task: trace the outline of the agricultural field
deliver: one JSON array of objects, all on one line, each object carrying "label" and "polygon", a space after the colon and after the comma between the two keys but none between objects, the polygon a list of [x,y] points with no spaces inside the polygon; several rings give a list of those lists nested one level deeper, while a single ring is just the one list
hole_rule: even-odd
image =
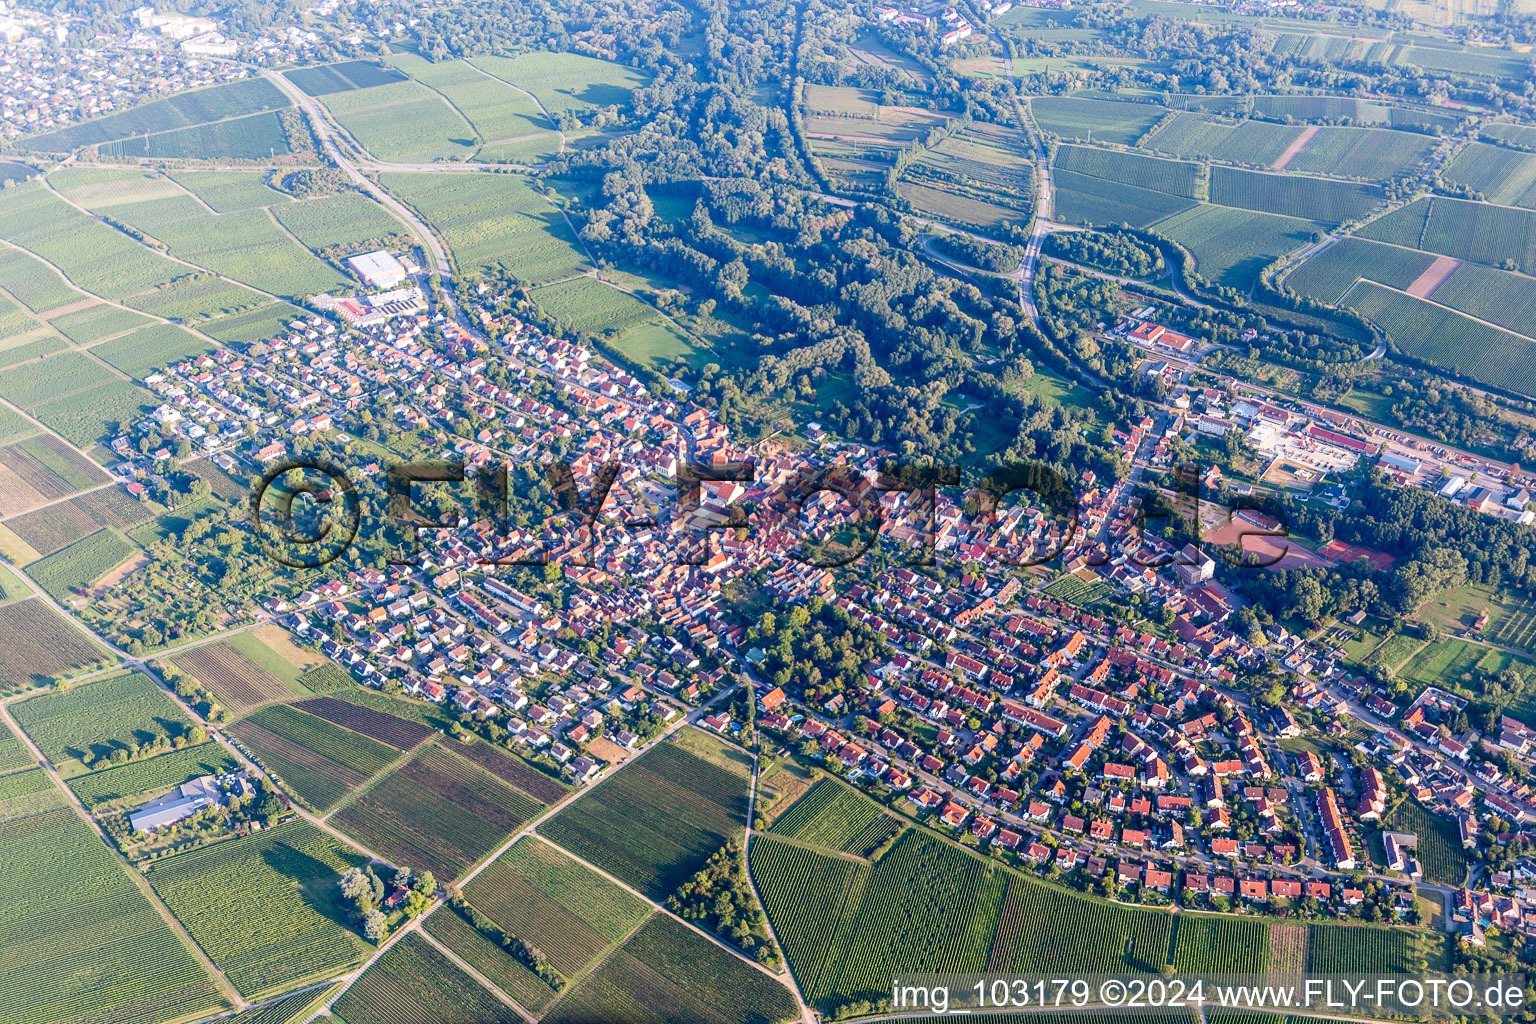
[{"label": "agricultural field", "polygon": [[72,593],[89,590],[91,585],[134,554],[139,549],[112,529],[102,529],[28,565],[25,571],[44,591],[61,602],[67,601]]},{"label": "agricultural field", "polygon": [[868,866],[848,858],[832,857],[762,834],[754,834],[749,849],[749,862],[753,878],[788,964],[803,992],[809,995],[819,978],[828,948],[833,939],[844,894],[849,894],[856,906],[868,877]]},{"label": "agricultural field", "polygon": [[1042,97],[1029,100],[1029,108],[1041,130],[1065,140],[1133,145],[1168,112],[1164,108],[1150,104],[1069,97]]},{"label": "agricultural field", "polygon": [[420,935],[406,935],[360,977],[333,1007],[338,1018],[350,1024],[462,1024],[522,1024],[524,1018],[476,982]]},{"label": "agricultural field", "polygon": [[184,275],[167,285],[126,298],[125,304],[149,314],[188,323],[215,317],[227,316],[253,309],[268,301],[260,293],[210,273],[195,272]]},{"label": "agricultural field", "polygon": [[1389,129],[1321,126],[1284,168],[1288,171],[1323,174],[1380,181],[1411,173],[1428,158],[1436,144],[1435,138],[1417,133],[1394,131]]},{"label": "agricultural field", "polygon": [[1211,168],[1210,201],[1220,205],[1317,221],[1331,226],[1361,218],[1384,200],[1384,192],[1377,186],[1290,175],[1264,173],[1216,166]]},{"label": "agricultural field", "polygon": [[1160,192],[1144,189],[1070,171],[1060,171],[1053,174],[1054,191],[1053,195],[1054,215],[1063,222],[1104,226],[1124,223],[1134,227],[1142,227],[1196,206],[1194,201]]},{"label": "agricultural field", "polygon": [[1424,646],[1424,640],[1399,634],[1391,634],[1373,653],[1370,658],[1370,664],[1382,666],[1396,672]]},{"label": "agricultural field", "polygon": [[1159,970],[1169,954],[1172,923],[1171,915],[1150,910],[1139,910],[1096,900],[1076,893],[1048,887],[1021,876],[1011,876],[986,970],[1008,972],[1047,972],[1065,970],[1105,973]]},{"label": "agricultural field", "polygon": [[34,766],[36,762],[22,739],[14,734],[4,722],[0,722],[0,774]]},{"label": "agricultural field", "polygon": [[269,704],[227,729],[255,753],[261,765],[279,776],[286,788],[318,812],[328,811],[350,793],[399,759],[399,751],[281,704]]},{"label": "agricultural field", "polygon": [[[464,888],[464,896],[476,909],[507,932],[516,935],[543,951],[550,965],[567,979],[576,979],[635,928],[651,912],[649,906],[536,837],[522,838]],[[554,991],[536,975],[526,995],[545,1004],[553,1000]]]},{"label": "agricultural field", "polygon": [[76,775],[84,758],[103,758],[116,750],[150,742],[159,737],[182,735],[193,727],[193,723],[152,679],[140,672],[128,672],[33,698],[11,706],[13,718],[64,776]]},{"label": "agricultural field", "polygon": [[90,811],[106,804],[135,804],[194,778],[211,774],[220,774],[239,768],[239,762],[218,743],[211,742],[170,752],[156,757],[128,763],[69,780],[68,786]]},{"label": "agricultural field", "polygon": [[1076,146],[1060,146],[1057,151],[1053,169],[1101,178],[1142,189],[1148,189],[1188,198],[1198,198],[1202,174],[1200,164],[1145,156],[1133,153]]},{"label": "agricultural field", "polygon": [[1416,853],[1426,881],[1443,885],[1460,886],[1466,883],[1469,862],[1461,843],[1459,828],[1453,820],[1429,811],[1410,797],[1404,799],[1385,816],[1381,822],[1383,829],[1411,833],[1419,837]]},{"label": "agricultural field", "polygon": [[306,316],[303,310],[283,302],[274,302],[247,312],[199,324],[199,330],[223,342],[230,343],[248,343],[270,339],[283,331],[289,323]]},{"label": "agricultural field", "polygon": [[176,183],[191,192],[218,213],[227,213],[260,207],[291,203],[291,197],[270,187],[267,183],[269,172],[264,170],[247,172],[205,171],[179,171],[170,176]]},{"label": "agricultural field", "polygon": [[443,160],[469,160],[475,153],[481,141],[473,125],[442,95],[423,84],[408,79],[362,89],[328,93],[321,100],[335,119],[379,161],[399,163],[430,163]]},{"label": "agricultural field", "polygon": [[1406,678],[1427,685],[1454,687],[1465,685],[1475,668],[1488,652],[1488,648],[1454,638],[1440,640],[1422,649],[1399,673]]},{"label": "agricultural field", "polygon": [[529,765],[515,756],[500,750],[488,743],[476,742],[461,744],[456,748],[457,755],[477,764],[513,788],[529,795],[542,804],[553,804],[570,792],[570,787],[563,782]]},{"label": "agricultural field", "polygon": [[1532,374],[1531,351],[1532,340],[1493,328],[1452,311],[1364,281],[1348,293],[1348,305],[1376,322],[1403,352],[1486,383],[1525,395],[1536,395],[1536,375]]},{"label": "agricultural field", "polygon": [[8,867],[0,904],[0,1024],[78,1024],[82,1021],[153,1021],[196,1018],[227,1005],[200,962],[157,913],[155,907],[89,825],[68,807],[0,821],[0,862]]},{"label": "agricultural field", "polygon": [[535,51],[511,58],[489,55],[474,58],[471,62],[474,66],[514,86],[531,93],[556,118],[567,112],[583,113],[594,108],[628,105],[634,90],[649,84],[650,78],[642,72],[613,62],[579,54],[542,52]]},{"label": "agricultural field", "polygon": [[988,228],[1026,220],[1033,208],[1034,169],[1027,157],[1031,151],[1027,138],[1012,127],[988,124],[972,126],[923,150],[904,172],[900,192],[919,211],[944,220]]},{"label": "agricultural field", "polygon": [[1487,201],[1507,206],[1536,207],[1536,154],[1478,142],[1473,142],[1461,150],[1444,172],[1445,179],[1480,192]]},{"label": "agricultural field", "polygon": [[656,913],[623,946],[600,965],[587,980],[563,997],[544,1019],[552,1024],[632,1024],[664,1006],[670,1024],[779,1024],[795,1019],[799,1012],[793,995],[782,984],[667,916]]},{"label": "agricultural field", "polygon": [[539,812],[543,804],[507,786],[490,773],[436,745],[428,745],[335,815],[334,823],[367,846],[397,863],[430,870],[443,881],[456,878]]},{"label": "agricultural field", "polygon": [[33,312],[44,312],[68,306],[85,297],[69,285],[61,274],[31,254],[15,248],[0,248],[0,287]]},{"label": "agricultural field", "polygon": [[300,992],[222,1020],[219,1024],[294,1024],[307,1019],[307,1014],[314,1011],[334,994],[339,985]]},{"label": "agricultural field", "polygon": [[110,480],[102,470],[52,435],[43,434],[25,439],[0,450],[0,462],[30,487],[50,498],[64,497],[75,491],[94,487]]},{"label": "agricultural field", "polygon": [[384,173],[379,177],[383,185],[412,207],[441,233],[461,274],[472,274],[491,266],[500,266],[521,281],[536,285],[581,272],[585,260],[561,213],[523,179],[514,174],[468,174]]},{"label": "agricultural field", "polygon": [[1268,169],[1278,162],[1305,129],[1260,121],[1246,120],[1234,122],[1194,113],[1180,113],[1141,141],[1140,148],[1188,159],[1210,159]]},{"label": "agricultural field", "polygon": [[536,1014],[547,1008],[557,996],[554,989],[507,948],[491,937],[480,931],[455,909],[445,908],[432,914],[423,927],[427,933],[522,1007]]},{"label": "agricultural field", "polygon": [[81,632],[39,597],[0,605],[0,649],[5,655],[0,661],[0,691],[13,692],[52,683],[79,670],[98,666],[109,658],[107,650]]},{"label": "agricultural field", "polygon": [[127,138],[101,144],[98,151],[104,156],[117,158],[265,160],[292,153],[290,142],[279,117],[273,112],[262,112],[228,120]]},{"label": "agricultural field", "polygon": [[902,827],[901,822],[887,814],[876,804],[833,780],[825,779],[819,782],[802,798],[775,822],[771,833],[829,849],[864,857],[898,833]]},{"label": "agricultural field", "polygon": [[176,655],[175,663],[204,686],[235,715],[241,715],[263,704],[290,699],[297,695],[296,691],[279,678],[225,640]]},{"label": "agricultural field", "polygon": [[285,72],[285,76],[309,96],[316,97],[336,92],[366,88],[405,80],[406,76],[398,70],[380,62],[360,60],[355,60],[334,64],[294,69]]},{"label": "agricultural field", "polygon": [[601,336],[617,342],[634,329],[659,317],[655,311],[630,295],[590,277],[582,277],[540,288],[530,293],[533,299],[546,313],[572,332]]},{"label": "agricultural field", "polygon": [[66,153],[88,146],[224,120],[250,114],[287,108],[290,103],[277,87],[262,78],[254,77],[183,93],[42,135],[19,140],[16,147],[24,151]]},{"label": "agricultural field", "polygon": [[1528,277],[1471,263],[1462,263],[1426,297],[1439,304],[1446,305],[1528,337],[1536,337],[1536,282]]},{"label": "agricultural field", "polygon": [[353,192],[299,201],[275,208],[272,212],[281,224],[290,231],[307,247],[317,251],[339,246],[354,248],[364,243],[408,234],[410,229],[392,217],[380,204]]},{"label": "agricultural field", "polygon": [[657,900],[665,899],[731,837],[743,830],[747,808],[746,783],[738,776],[670,744],[661,743],[539,827],[543,835]]},{"label": "agricultural field", "polygon": [[294,702],[295,708],[402,750],[411,749],[435,733],[424,725],[332,697],[318,697],[312,699]]},{"label": "agricultural field", "polygon": [[1181,913],[1174,924],[1174,943],[1170,964],[1176,971],[1193,973],[1263,974],[1269,965],[1270,924],[1265,921],[1242,918]]},{"label": "agricultural field", "polygon": [[1424,250],[1497,267],[1508,264],[1528,274],[1536,272],[1536,212],[1435,196],[1420,199],[1369,224],[1358,233],[1361,237]]},{"label": "agricultural field", "polygon": [[1261,269],[1277,257],[1304,247],[1324,227],[1315,222],[1211,205],[1201,205],[1154,224],[1154,230],[1184,245],[1195,256],[1197,272],[1208,280],[1247,291]]},{"label": "agricultural field", "polygon": [[300,297],[331,291],[348,283],[338,272],[297,243],[261,209],[247,209],[225,214],[211,214],[190,196],[180,196],[134,203],[114,208],[113,215],[167,245],[173,255],[190,263],[279,296]]},{"label": "agricultural field", "polygon": [[159,401],[151,392],[128,381],[115,379],[108,382],[37,407],[32,411],[36,418],[55,430],[66,439],[82,448],[101,443],[123,432],[158,405]]},{"label": "agricultural field", "polygon": [[350,909],[339,894],[339,877],[347,868],[367,864],[367,858],[303,821],[292,822],[154,862],[146,873],[156,892],[243,996],[250,997],[334,974],[360,961],[368,946],[344,924]]},{"label": "agricultural field", "polygon": [[1313,924],[1310,929],[1309,948],[1306,969],[1308,973],[1407,973],[1414,970],[1413,933],[1405,930],[1329,924]]},{"label": "agricultural field", "polygon": [[1337,303],[1355,282],[1363,278],[1399,289],[1406,289],[1435,262],[1435,257],[1415,250],[1386,245],[1351,236],[1341,238],[1286,275],[1284,285],[1300,294],[1328,304]]},{"label": "agricultural field", "polygon": [[112,365],[131,377],[141,379],[153,371],[162,369],[188,358],[210,351],[214,346],[209,342],[182,328],[166,324],[155,324],[123,337],[101,343],[90,349],[91,354]]},{"label": "agricultural field", "polygon": [[79,344],[88,344],[122,334],[151,322],[148,318],[128,310],[102,303],[52,318],[49,322],[52,327],[70,340]]},{"label": "agricultural field", "polygon": [[412,54],[396,54],[388,58],[391,63],[443,97],[472,126],[479,147],[474,155],[477,160],[540,163],[559,154],[561,141],[550,120],[544,116],[531,96],[464,61],[429,62]]},{"label": "agricultural field", "polygon": [[70,806],[64,794],[55,786],[50,776],[42,767],[33,765],[30,769],[0,776],[0,822],[42,814]]},{"label": "agricultural field", "polygon": [[41,405],[117,379],[110,369],[80,352],[68,351],[41,361],[21,365],[0,373],[0,395],[21,408],[31,410]]}]

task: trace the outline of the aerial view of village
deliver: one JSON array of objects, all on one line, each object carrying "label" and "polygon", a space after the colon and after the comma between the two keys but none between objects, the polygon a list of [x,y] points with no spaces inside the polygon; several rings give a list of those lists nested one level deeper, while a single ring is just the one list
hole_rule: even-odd
[{"label": "aerial view of village", "polygon": [[970,1014],[985,1023],[1277,1024],[1474,1017],[1459,1003],[1178,1000],[1200,977],[1479,979],[1481,1019],[1536,1021],[1536,775],[1536,142],[1536,6],[1529,0],[280,0],[139,5],[108,0],[0,1],[0,866],[0,1024],[786,1024]]}]

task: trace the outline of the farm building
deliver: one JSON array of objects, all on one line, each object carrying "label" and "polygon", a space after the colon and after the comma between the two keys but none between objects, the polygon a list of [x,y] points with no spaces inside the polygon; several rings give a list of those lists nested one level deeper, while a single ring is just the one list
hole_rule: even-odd
[{"label": "farm building", "polygon": [[215,776],[209,775],[191,780],[165,796],[153,800],[143,805],[130,815],[130,824],[133,830],[147,832],[174,823],[192,815],[203,808],[223,802],[223,795]]}]

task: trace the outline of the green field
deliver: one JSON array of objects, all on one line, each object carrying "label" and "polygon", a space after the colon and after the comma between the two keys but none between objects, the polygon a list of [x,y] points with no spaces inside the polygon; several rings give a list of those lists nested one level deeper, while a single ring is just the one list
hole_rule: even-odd
[{"label": "green field", "polygon": [[188,195],[114,206],[113,215],[167,245],[173,255],[201,267],[274,294],[289,297],[307,296],[332,290],[346,283],[345,278],[296,242],[261,209],[247,209],[225,214],[211,214]]},{"label": "green field", "polygon": [[671,744],[662,744],[649,751],[539,827],[543,835],[657,900],[665,899],[746,823],[746,784],[742,778]]},{"label": "green field", "polygon": [[152,371],[161,370],[190,357],[210,351],[214,345],[182,328],[166,324],[156,324],[141,329],[127,336],[98,344],[91,349],[91,353],[132,377],[140,380]]},{"label": "green field", "polygon": [[1392,634],[1375,650],[1370,659],[1371,664],[1386,667],[1396,672],[1424,646],[1424,640],[1400,634]]},{"label": "green field", "polygon": [[400,751],[281,704],[266,705],[227,730],[257,754],[261,764],[280,777],[285,787],[316,810],[324,812],[400,758]]},{"label": "green field", "polygon": [[36,763],[22,739],[11,732],[4,722],[0,722],[0,773],[12,772],[18,769],[33,767]]},{"label": "green field", "polygon": [[43,404],[119,379],[106,367],[79,352],[69,351],[44,360],[15,367],[0,374],[0,396],[25,409],[34,409]]},{"label": "green field", "polygon": [[1193,113],[1181,113],[1142,141],[1142,148],[1185,158],[1201,159],[1206,158],[1264,168],[1270,168],[1302,133],[1302,128],[1252,120],[1233,122]]},{"label": "green field", "polygon": [[560,149],[560,138],[529,95],[463,61],[447,61],[431,63],[411,54],[396,54],[389,57],[390,62],[442,96],[473,128],[479,147],[475,155],[477,160],[540,163],[557,155]]},{"label": "green field", "polygon": [[1102,580],[1096,580],[1091,583],[1085,581],[1075,574],[1067,573],[1057,578],[1043,591],[1044,595],[1081,606],[1088,605],[1113,592],[1114,586]]},{"label": "green field", "polygon": [[1323,226],[1315,222],[1211,205],[1201,205],[1154,224],[1154,230],[1184,245],[1195,256],[1198,273],[1207,279],[1246,292],[1261,269],[1278,256],[1303,248]]},{"label": "green field", "polygon": [[421,83],[406,80],[360,89],[328,93],[323,98],[324,104],[338,122],[379,161],[399,163],[428,163],[447,159],[468,160],[479,147],[479,136],[466,118],[442,95]]},{"label": "green field", "polygon": [[186,268],[171,261],[120,232],[68,205],[36,181],[0,193],[0,237],[23,247],[57,267],[72,282],[87,291],[115,300],[164,284],[186,273]]},{"label": "green field", "polygon": [[128,310],[106,304],[97,304],[77,311],[56,317],[49,321],[51,326],[71,340],[80,344],[87,344],[118,335],[151,322],[148,318]]},{"label": "green field", "polygon": [[766,836],[753,839],[751,861],[754,879],[807,1002],[826,1011],[853,999],[879,999],[882,990],[888,991],[891,973],[1045,972],[1060,969],[1094,972],[1158,969],[1168,956],[1171,919],[1166,913],[1132,910],[1047,887],[1002,869],[931,834],[911,830],[874,866],[823,855]]},{"label": "green field", "polygon": [[1452,688],[1467,684],[1463,677],[1471,673],[1488,652],[1488,648],[1455,638],[1441,640],[1423,648],[1400,672],[1404,677],[1428,685],[1440,685]]},{"label": "green field", "polygon": [[68,807],[68,800],[55,785],[46,770],[34,764],[30,769],[0,776],[0,822],[44,813]]},{"label": "green field", "polygon": [[1425,250],[1498,267],[1509,261],[1516,268],[1526,273],[1536,272],[1536,212],[1440,197],[1420,199],[1368,225],[1358,233],[1362,237]]},{"label": "green field", "polygon": [[1330,304],[1336,303],[1357,280],[1364,278],[1399,289],[1405,289],[1435,262],[1435,257],[1415,250],[1386,245],[1351,236],[1341,238],[1289,273],[1282,283],[1300,294]]},{"label": "green field", "polygon": [[1030,100],[1029,107],[1041,129],[1065,140],[1088,141],[1132,145],[1168,111],[1158,105],[1068,97],[1043,97]]},{"label": "green field", "polygon": [[156,892],[244,997],[269,992],[335,973],[360,961],[367,945],[344,923],[350,911],[339,891],[339,875],[349,867],[365,864],[368,858],[339,844],[333,837],[300,820],[291,822],[152,863],[147,875]]},{"label": "green field", "polygon": [[[577,977],[634,929],[651,910],[647,905],[537,838],[529,837],[520,840],[465,887],[465,898],[479,911],[508,933],[518,935],[545,953],[548,963],[569,980]],[[536,975],[525,996],[539,1000],[538,1010],[553,1000],[555,993]]]},{"label": "green field", "polygon": [[[238,117],[243,115],[286,108],[290,103],[277,87],[259,76],[183,93],[42,135],[20,140],[17,145],[24,151],[65,153],[87,146]],[[218,155],[210,152],[197,155],[206,159]]]},{"label": "green field", "polygon": [[491,266],[500,266],[520,280],[533,284],[544,283],[580,272],[585,261],[561,213],[522,178],[514,174],[384,173],[379,177],[384,186],[413,207],[441,233],[461,274],[472,274]]},{"label": "green field", "polygon": [[902,823],[883,812],[878,805],[833,780],[825,779],[820,781],[774,823],[770,832],[817,846],[864,857],[900,831]]},{"label": "green field", "polygon": [[63,808],[0,821],[0,862],[8,867],[0,916],[0,1024],[78,1024],[82,1021],[154,1021],[197,1018],[226,1005],[205,970],[180,938],[174,934],[94,830],[71,809]]},{"label": "green field", "polygon": [[1427,298],[1528,337],[1536,337],[1536,281],[1529,277],[1472,263],[1461,263]]},{"label": "green field", "polygon": [[1405,973],[1414,970],[1413,933],[1400,929],[1369,928],[1346,925],[1314,924],[1310,929],[1307,971],[1313,973]]},{"label": "green field", "polygon": [[1362,281],[1348,295],[1348,305],[1376,322],[1405,353],[1486,383],[1525,395],[1536,395],[1536,376],[1532,372],[1532,340],[1479,323],[1453,311]]},{"label": "green field", "polygon": [[253,309],[268,301],[260,293],[211,273],[191,272],[164,286],[125,298],[125,304],[153,315],[188,323],[214,317],[226,316]]},{"label": "green field", "polygon": [[1174,942],[1170,965],[1180,972],[1201,973],[1263,974],[1269,963],[1269,922],[1241,918],[1182,913],[1174,924]]},{"label": "green field", "polygon": [[511,58],[488,55],[473,58],[473,65],[513,85],[532,93],[552,115],[558,118],[564,111],[584,112],[597,107],[627,106],[634,90],[648,84],[650,77],[643,72],[609,61],[573,53],[530,52]]},{"label": "green field", "polygon": [[341,91],[364,88],[403,80],[405,76],[399,71],[381,62],[355,60],[333,64],[294,69],[285,72],[285,76],[309,96],[320,96]]},{"label": "green field", "polygon": [[290,144],[279,117],[274,112],[263,112],[223,121],[122,139],[99,145],[103,156],[126,158],[177,159],[209,160],[214,159],[262,160],[291,153]]},{"label": "green field", "polygon": [[109,678],[32,698],[12,706],[13,717],[63,775],[70,775],[75,763],[86,757],[102,758],[121,748],[141,745],[161,737],[181,735],[192,727],[192,721],[176,706],[171,697],[147,676],[137,672],[126,672]]},{"label": "green field", "polygon": [[455,909],[445,908],[431,915],[424,927],[431,936],[527,1010],[537,1013],[545,1009],[557,996],[555,990],[511,951],[490,935],[480,931],[462,914]]},{"label": "green field", "polygon": [[193,193],[220,214],[259,207],[286,204],[292,200],[289,196],[267,186],[268,171],[238,172],[212,171],[178,171],[171,176],[177,183]]},{"label": "green field", "polygon": [[239,762],[218,743],[206,743],[71,779],[67,785],[89,810],[108,803],[136,803],[197,777],[227,772],[239,768]]},{"label": "green field", "polygon": [[668,1024],[780,1024],[797,1018],[799,1010],[788,988],[668,916],[655,914],[621,948],[601,964],[588,979],[561,999],[544,1019],[551,1024],[632,1024],[653,1015],[656,1007],[664,1007]]},{"label": "green field", "polygon": [[1132,153],[1077,146],[1060,146],[1057,151],[1053,170],[1066,170],[1134,186],[1188,198],[1197,198],[1202,170],[1198,164],[1144,156]]},{"label": "green field", "polygon": [[334,817],[334,824],[393,862],[431,871],[444,882],[456,878],[542,810],[543,804],[508,786],[487,771],[436,745],[428,745],[344,808]]},{"label": "green field", "polygon": [[44,312],[72,304],[84,297],[71,287],[59,273],[31,254],[17,249],[0,247],[0,287],[28,308],[35,312]]},{"label": "green field", "polygon": [[160,402],[151,392],[128,381],[114,380],[40,406],[33,410],[35,416],[74,444],[85,447],[105,441],[127,430],[136,421],[154,409]]},{"label": "green field", "polygon": [[211,321],[199,325],[199,330],[221,341],[229,343],[247,343],[267,340],[283,332],[287,325],[296,319],[301,319],[306,315],[303,310],[285,303],[273,302],[248,312]]},{"label": "green field", "polygon": [[134,554],[138,549],[112,529],[102,529],[27,566],[26,573],[56,600],[67,601],[74,591],[89,589],[91,584]]},{"label": "green field", "polygon": [[100,468],[51,435],[40,434],[14,443],[0,450],[0,461],[25,483],[47,498],[64,497],[75,491],[87,489],[108,482],[109,478]]},{"label": "green field", "polygon": [[408,234],[408,228],[369,198],[354,192],[299,201],[272,210],[281,224],[312,250],[320,250],[335,246],[356,246],[364,242]]},{"label": "green field", "polygon": [[407,935],[370,967],[334,1006],[338,1019],[353,1024],[520,1024],[525,1019],[501,1002],[419,935]]},{"label": "green field", "polygon": [[1386,129],[1322,126],[1286,166],[1287,171],[1325,174],[1379,181],[1407,175],[1428,158],[1436,144],[1434,138],[1417,133],[1394,131]]},{"label": "green field", "polygon": [[1459,828],[1453,820],[1429,811],[1411,798],[1404,798],[1382,821],[1382,827],[1387,830],[1411,833],[1419,837],[1416,853],[1426,881],[1442,885],[1462,886],[1466,881],[1469,862],[1461,843]]},{"label": "green field", "polygon": [[1475,142],[1463,148],[1445,170],[1444,177],[1449,181],[1469,187],[1481,193],[1486,200],[1503,205],[1531,208],[1536,205],[1536,154],[1512,150],[1504,147]]},{"label": "green field", "polygon": [[1211,167],[1210,200],[1214,204],[1316,221],[1330,225],[1358,219],[1384,200],[1384,194],[1378,186],[1288,175],[1264,173],[1218,166]]}]

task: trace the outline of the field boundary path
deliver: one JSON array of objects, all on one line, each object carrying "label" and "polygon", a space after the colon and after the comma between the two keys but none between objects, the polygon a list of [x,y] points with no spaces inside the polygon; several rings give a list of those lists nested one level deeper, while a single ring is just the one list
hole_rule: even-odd
[{"label": "field boundary path", "polygon": [[452,963],[478,983],[501,1002],[532,1024],[537,1019],[518,1004],[501,989],[434,937],[424,927],[418,930],[421,938],[433,947]]}]

